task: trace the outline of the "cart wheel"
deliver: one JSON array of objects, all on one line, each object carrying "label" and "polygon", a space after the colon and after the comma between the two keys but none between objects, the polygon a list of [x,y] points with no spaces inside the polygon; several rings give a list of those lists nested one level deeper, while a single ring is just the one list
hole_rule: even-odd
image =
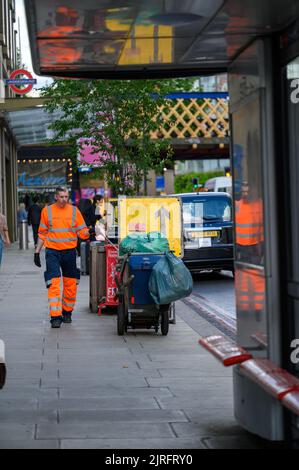
[{"label": "cart wheel", "polygon": [[119,299],[119,303],[117,313],[117,329],[118,335],[123,336],[124,334],[127,330],[127,326],[125,309],[124,298],[120,296]]},{"label": "cart wheel", "polygon": [[168,334],[169,328],[169,311],[167,310],[162,310],[161,315],[161,332],[163,336],[166,336]]}]

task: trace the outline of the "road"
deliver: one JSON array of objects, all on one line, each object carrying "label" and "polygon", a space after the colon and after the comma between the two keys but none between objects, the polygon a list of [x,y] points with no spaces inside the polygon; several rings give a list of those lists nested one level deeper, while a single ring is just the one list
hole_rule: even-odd
[{"label": "road", "polygon": [[235,301],[234,280],[230,272],[223,271],[220,273],[204,273],[193,276],[194,286],[192,294],[185,302],[195,310],[200,315],[205,318],[223,332],[235,339],[236,327],[236,314]]}]

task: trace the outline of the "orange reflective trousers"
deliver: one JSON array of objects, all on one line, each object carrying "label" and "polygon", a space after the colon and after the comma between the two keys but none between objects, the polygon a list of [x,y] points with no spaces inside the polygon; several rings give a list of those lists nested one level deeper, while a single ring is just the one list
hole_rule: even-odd
[{"label": "orange reflective trousers", "polygon": [[[79,282],[80,276],[80,272],[76,265],[76,249],[62,250],[57,250],[46,248],[46,270],[44,274],[46,285],[48,289],[48,298],[50,314],[51,317],[60,317],[64,313],[70,315],[74,308],[76,299],[77,285]],[[62,271],[63,287],[62,296],[61,294],[61,273]]]}]

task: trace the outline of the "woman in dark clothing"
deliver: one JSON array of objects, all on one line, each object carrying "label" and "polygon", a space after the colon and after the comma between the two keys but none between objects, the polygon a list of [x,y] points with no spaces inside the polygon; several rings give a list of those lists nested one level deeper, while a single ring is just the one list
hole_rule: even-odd
[{"label": "woman in dark clothing", "polygon": [[89,228],[94,226],[96,221],[93,208],[92,202],[88,199],[83,199],[83,198],[79,200],[78,208],[82,214],[83,217],[87,227]]},{"label": "woman in dark clothing", "polygon": [[96,195],[93,199],[93,208],[94,212],[95,222],[101,219],[105,216],[104,201],[104,200],[103,196],[99,195]]},{"label": "woman in dark clothing", "polygon": [[[83,217],[86,224],[86,225],[89,229],[94,227],[96,222],[94,211],[92,203],[90,199],[87,199],[81,198],[78,205],[78,209],[79,209]],[[79,237],[77,245],[77,250],[79,257],[80,255],[80,245],[82,240]],[[90,237],[90,241],[94,241],[95,240],[95,236],[91,234]]]}]

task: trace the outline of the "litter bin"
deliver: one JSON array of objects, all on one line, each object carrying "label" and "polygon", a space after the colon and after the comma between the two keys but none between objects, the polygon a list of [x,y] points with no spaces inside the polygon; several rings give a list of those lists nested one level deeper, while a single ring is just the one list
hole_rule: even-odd
[{"label": "litter bin", "polygon": [[110,244],[105,246],[106,258],[106,273],[105,277],[106,283],[104,294],[101,299],[99,305],[98,314],[101,315],[102,313],[102,309],[108,307],[118,307],[117,287],[117,283],[115,278],[117,275],[118,248],[118,245]]},{"label": "litter bin", "polygon": [[22,220],[19,224],[19,249],[22,250],[27,250],[29,249],[28,232],[28,223],[26,220]]},{"label": "litter bin", "polygon": [[90,292],[89,305],[91,313],[97,313],[100,300],[106,295],[106,253],[104,243],[95,241],[90,243],[89,275],[90,287]]}]

